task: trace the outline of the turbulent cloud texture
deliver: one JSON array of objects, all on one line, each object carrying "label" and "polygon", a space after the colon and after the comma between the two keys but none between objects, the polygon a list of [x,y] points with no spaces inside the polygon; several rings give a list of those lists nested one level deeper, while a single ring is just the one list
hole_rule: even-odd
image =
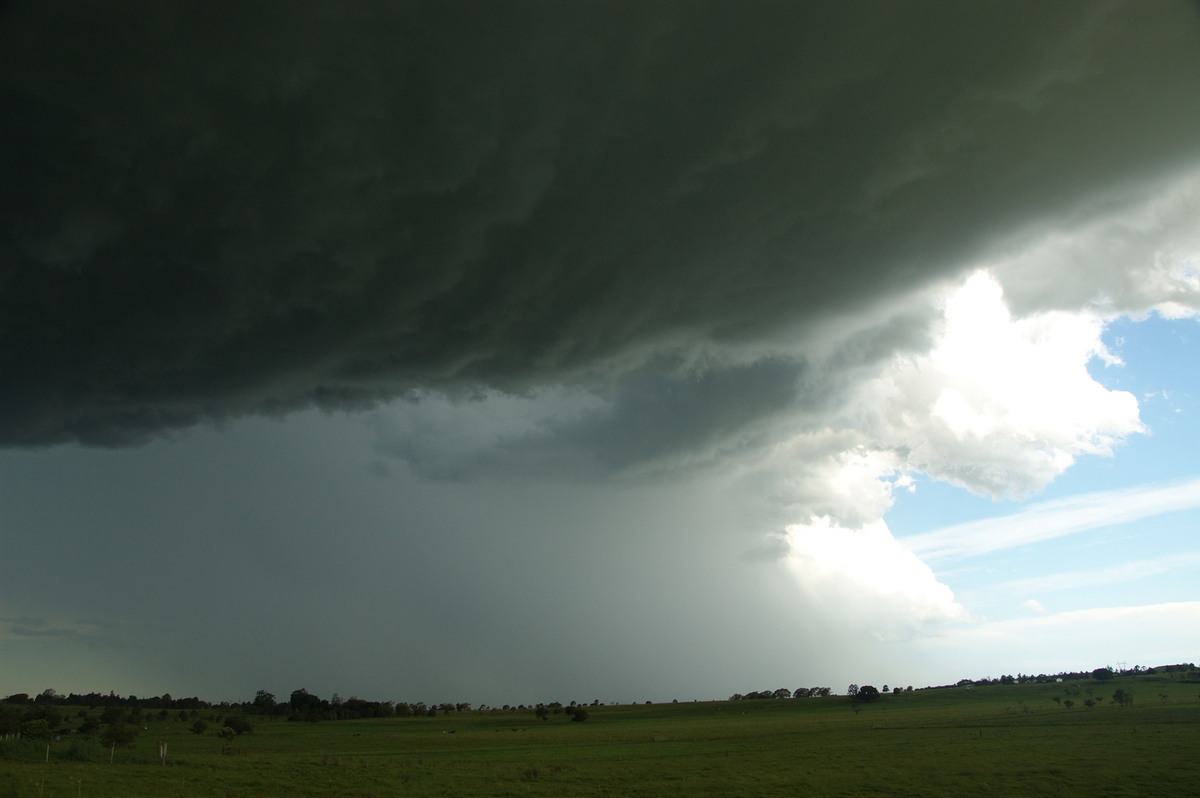
[{"label": "turbulent cloud texture", "polygon": [[[786,332],[802,365],[828,324],[955,273],[987,251],[1148,195],[1193,162],[1200,124],[1194,89],[1200,76],[1197,14],[1183,3],[767,3],[348,3],[203,4],[18,2],[5,5],[0,47],[2,219],[0,442],[126,444],[197,422],[306,406],[357,407],[423,390],[524,392],[555,386],[609,387],[622,400],[608,423],[629,440],[594,427],[611,448],[596,455],[611,465],[678,454],[781,407],[784,366],[757,358]],[[654,416],[664,386],[707,431],[698,438],[630,434],[623,412]],[[723,402],[724,386],[739,379],[763,387],[739,416],[695,404]],[[796,366],[796,380],[842,379]],[[1153,254],[1135,245],[1121,254],[1142,260]]]}]

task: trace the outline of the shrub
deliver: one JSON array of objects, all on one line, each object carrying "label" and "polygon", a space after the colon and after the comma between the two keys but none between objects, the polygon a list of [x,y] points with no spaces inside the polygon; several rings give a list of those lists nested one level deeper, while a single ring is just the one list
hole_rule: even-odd
[{"label": "shrub", "polygon": [[21,735],[25,738],[44,742],[49,741],[52,735],[49,723],[44,719],[36,719],[24,722],[21,726]]},{"label": "shrub", "polygon": [[224,727],[231,728],[237,736],[253,732],[253,726],[249,720],[241,716],[230,716],[224,719]]},{"label": "shrub", "polygon": [[101,732],[100,739],[101,743],[107,747],[126,748],[132,748],[138,735],[138,728],[124,724],[116,724],[107,727]]}]

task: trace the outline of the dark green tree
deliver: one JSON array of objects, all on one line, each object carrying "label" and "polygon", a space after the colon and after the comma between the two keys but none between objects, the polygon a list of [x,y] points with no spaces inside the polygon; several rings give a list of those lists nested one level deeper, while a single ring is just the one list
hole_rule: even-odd
[{"label": "dark green tree", "polygon": [[21,718],[20,711],[14,707],[7,704],[0,704],[0,737],[18,733],[21,726]]},{"label": "dark green tree", "polygon": [[303,687],[292,692],[290,696],[290,704],[293,712],[304,713],[316,710],[320,708],[322,701],[318,696],[311,694]]},{"label": "dark green tree", "polygon": [[258,690],[252,703],[253,710],[258,714],[269,715],[273,713],[277,704],[276,697],[271,693],[265,690]]},{"label": "dark green tree", "polygon": [[880,695],[880,691],[872,685],[864,685],[859,688],[855,697],[857,701],[865,703],[872,702],[878,699]]}]

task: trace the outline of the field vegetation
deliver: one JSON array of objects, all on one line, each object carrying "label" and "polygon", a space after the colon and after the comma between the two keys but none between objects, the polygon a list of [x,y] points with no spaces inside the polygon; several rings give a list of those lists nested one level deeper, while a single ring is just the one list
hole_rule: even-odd
[{"label": "field vegetation", "polygon": [[1200,674],[1158,671],[1056,682],[967,684],[935,689],[868,692],[869,700],[845,695],[657,704],[587,705],[581,722],[571,707],[465,708],[401,717],[290,723],[282,713],[254,714],[252,706],[150,711],[100,722],[101,708],[58,706],[60,723],[85,732],[54,735],[37,723],[0,741],[0,797],[256,796],[760,796],[1195,796],[1200,776]]}]

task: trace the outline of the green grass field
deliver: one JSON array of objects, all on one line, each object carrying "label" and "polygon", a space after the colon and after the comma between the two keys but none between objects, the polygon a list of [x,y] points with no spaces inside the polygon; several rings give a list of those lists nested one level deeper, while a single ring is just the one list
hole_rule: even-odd
[{"label": "green grass field", "polygon": [[[0,796],[92,797],[167,796],[686,796],[1197,796],[1200,789],[1200,683],[1137,675],[1108,681],[953,688],[888,695],[871,704],[854,705],[847,697],[591,707],[588,721],[576,724],[560,713],[540,722],[532,712],[470,711],[424,718],[308,723],[255,719],[255,732],[236,738],[229,753],[212,731],[197,737],[178,719],[146,721],[134,748],[115,752],[70,736],[47,745],[29,740],[0,742]],[[1122,708],[1108,699],[1118,687],[1133,691],[1136,703]],[[167,764],[159,762],[158,742],[167,743]],[[1054,696],[1075,701],[1070,709],[1052,700]],[[1105,700],[1090,710],[1083,705],[1087,698]]]}]

